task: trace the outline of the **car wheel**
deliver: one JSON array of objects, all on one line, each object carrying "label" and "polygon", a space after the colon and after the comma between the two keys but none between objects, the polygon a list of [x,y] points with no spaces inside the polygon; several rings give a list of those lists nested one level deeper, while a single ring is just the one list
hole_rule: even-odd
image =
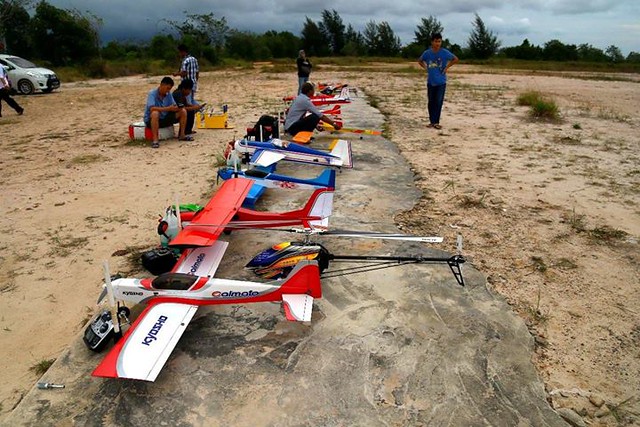
[{"label": "car wheel", "polygon": [[18,91],[22,93],[23,94],[28,95],[33,93],[35,89],[33,84],[28,80],[24,79],[23,79],[18,82]]}]

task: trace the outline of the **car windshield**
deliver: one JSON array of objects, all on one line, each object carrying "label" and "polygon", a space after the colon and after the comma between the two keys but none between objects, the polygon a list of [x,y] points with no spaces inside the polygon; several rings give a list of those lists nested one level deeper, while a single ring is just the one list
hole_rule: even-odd
[{"label": "car windshield", "polygon": [[7,60],[11,62],[17,66],[21,68],[37,68],[37,66],[33,63],[29,61],[19,57],[8,57]]}]

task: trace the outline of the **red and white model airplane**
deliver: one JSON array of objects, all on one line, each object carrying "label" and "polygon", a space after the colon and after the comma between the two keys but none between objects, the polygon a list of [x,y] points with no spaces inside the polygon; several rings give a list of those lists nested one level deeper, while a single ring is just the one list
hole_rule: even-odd
[{"label": "red and white model airplane", "polygon": [[117,279],[112,282],[106,273],[105,288],[98,302],[107,294],[114,306],[115,300],[148,305],[93,372],[94,376],[154,381],[200,305],[239,304],[281,300],[287,320],[310,321],[314,299],[322,296],[317,261],[301,261],[285,279],[264,283],[213,278],[229,243],[217,239],[225,229],[297,226],[309,229],[326,228],[333,201],[333,189],[317,189],[302,209],[284,213],[257,212],[240,207],[253,183],[250,179],[235,178],[225,181],[206,206],[194,216],[169,245],[185,249],[173,270],[154,279]]},{"label": "red and white model airplane", "polygon": [[[311,101],[315,106],[334,104],[343,104],[351,102],[349,87],[344,86],[341,90],[339,94],[333,95],[324,95],[326,94],[315,95],[311,97]],[[296,96],[288,96],[283,98],[283,101],[290,102],[294,100]]]}]

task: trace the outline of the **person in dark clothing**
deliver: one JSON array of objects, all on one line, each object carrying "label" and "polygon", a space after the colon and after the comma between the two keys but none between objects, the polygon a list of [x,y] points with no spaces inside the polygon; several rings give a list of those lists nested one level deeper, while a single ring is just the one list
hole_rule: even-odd
[{"label": "person in dark clothing", "polygon": [[312,66],[312,65],[306,56],[304,49],[299,51],[299,56],[297,59],[297,70],[299,87],[298,88],[298,96],[301,92],[303,83],[308,82]]},{"label": "person in dark clothing", "polygon": [[195,112],[201,109],[203,106],[199,104],[194,100],[192,91],[194,83],[191,79],[185,77],[173,93],[174,100],[179,107],[186,109],[187,117],[185,128],[185,135],[190,135],[196,133],[193,129],[195,116]]},{"label": "person in dark clothing", "polygon": [[8,77],[4,68],[1,64],[0,67],[0,118],[2,115],[2,102],[3,100],[11,107],[15,110],[18,115],[23,115],[24,109],[11,97],[11,86]]}]

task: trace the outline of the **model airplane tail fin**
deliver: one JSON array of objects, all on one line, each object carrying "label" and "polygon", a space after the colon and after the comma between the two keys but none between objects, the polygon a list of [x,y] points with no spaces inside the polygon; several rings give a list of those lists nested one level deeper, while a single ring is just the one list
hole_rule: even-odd
[{"label": "model airplane tail fin", "polygon": [[293,269],[287,276],[281,286],[282,294],[304,294],[309,295],[315,298],[321,298],[322,295],[320,279],[320,273],[317,261],[308,260],[304,260],[298,262]]},{"label": "model airplane tail fin", "polygon": [[313,180],[316,185],[327,187],[335,190],[335,185],[336,173],[335,169],[326,168],[317,178]]},{"label": "model airplane tail fin", "polygon": [[351,144],[349,141],[340,139],[335,139],[331,145],[331,150],[330,154],[339,158],[342,160],[342,166],[349,168],[353,168],[352,157]]},{"label": "model airplane tail fin", "polygon": [[310,321],[311,319],[314,298],[320,298],[322,294],[321,289],[318,264],[314,261],[301,261],[295,267],[280,288],[283,289],[282,300],[286,318],[291,321]]},{"label": "model airplane tail fin", "polygon": [[307,220],[303,220],[303,225],[308,228],[317,229],[327,229],[330,215],[332,214],[334,190],[331,188],[316,189],[301,212],[305,218],[316,217],[319,219]]}]

